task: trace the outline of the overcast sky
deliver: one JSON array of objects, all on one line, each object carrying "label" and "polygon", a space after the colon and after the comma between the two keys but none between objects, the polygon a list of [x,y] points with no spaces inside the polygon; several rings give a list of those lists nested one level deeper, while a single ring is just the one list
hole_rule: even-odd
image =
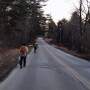
[{"label": "overcast sky", "polygon": [[60,20],[63,18],[70,19],[70,16],[75,9],[75,6],[79,7],[78,6],[78,4],[79,0],[50,0],[47,2],[47,6],[44,7],[45,14],[51,14],[52,17],[55,22],[59,22],[57,21]]}]

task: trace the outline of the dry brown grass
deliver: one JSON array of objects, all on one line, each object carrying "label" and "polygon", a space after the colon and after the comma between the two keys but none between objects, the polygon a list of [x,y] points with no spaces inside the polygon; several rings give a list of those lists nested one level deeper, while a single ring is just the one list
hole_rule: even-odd
[{"label": "dry brown grass", "polygon": [[17,65],[17,59],[18,53],[18,49],[2,49],[4,50],[0,50],[1,51],[0,54],[0,81],[4,79],[3,78],[7,76],[10,71]]}]

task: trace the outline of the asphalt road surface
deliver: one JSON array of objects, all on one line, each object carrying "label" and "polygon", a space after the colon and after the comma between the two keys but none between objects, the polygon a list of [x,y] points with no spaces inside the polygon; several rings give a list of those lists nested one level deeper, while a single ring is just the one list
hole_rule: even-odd
[{"label": "asphalt road surface", "polygon": [[36,53],[34,55],[33,49],[31,52],[28,56],[27,59],[27,65],[21,69],[20,70],[19,65],[13,70],[6,80],[5,80],[1,83],[0,84],[0,90],[90,90],[90,62],[84,60],[71,55],[59,50],[54,47],[47,44],[42,38],[38,38],[37,42],[38,44],[38,48]]}]

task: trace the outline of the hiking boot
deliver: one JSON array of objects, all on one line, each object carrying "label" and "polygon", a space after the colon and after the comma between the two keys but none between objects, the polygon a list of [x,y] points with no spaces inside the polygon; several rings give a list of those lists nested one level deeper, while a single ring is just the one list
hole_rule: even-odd
[{"label": "hiking boot", "polygon": [[26,67],[26,65],[23,65],[23,67]]},{"label": "hiking boot", "polygon": [[22,68],[22,66],[19,67]]}]

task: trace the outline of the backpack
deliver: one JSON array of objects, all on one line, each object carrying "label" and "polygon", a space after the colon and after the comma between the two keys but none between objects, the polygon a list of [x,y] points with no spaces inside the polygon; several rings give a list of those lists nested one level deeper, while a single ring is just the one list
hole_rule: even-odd
[{"label": "backpack", "polygon": [[25,46],[22,46],[20,50],[21,55],[22,54],[25,54],[26,50]]},{"label": "backpack", "polygon": [[37,44],[36,45],[35,43],[34,48],[37,49]]}]

